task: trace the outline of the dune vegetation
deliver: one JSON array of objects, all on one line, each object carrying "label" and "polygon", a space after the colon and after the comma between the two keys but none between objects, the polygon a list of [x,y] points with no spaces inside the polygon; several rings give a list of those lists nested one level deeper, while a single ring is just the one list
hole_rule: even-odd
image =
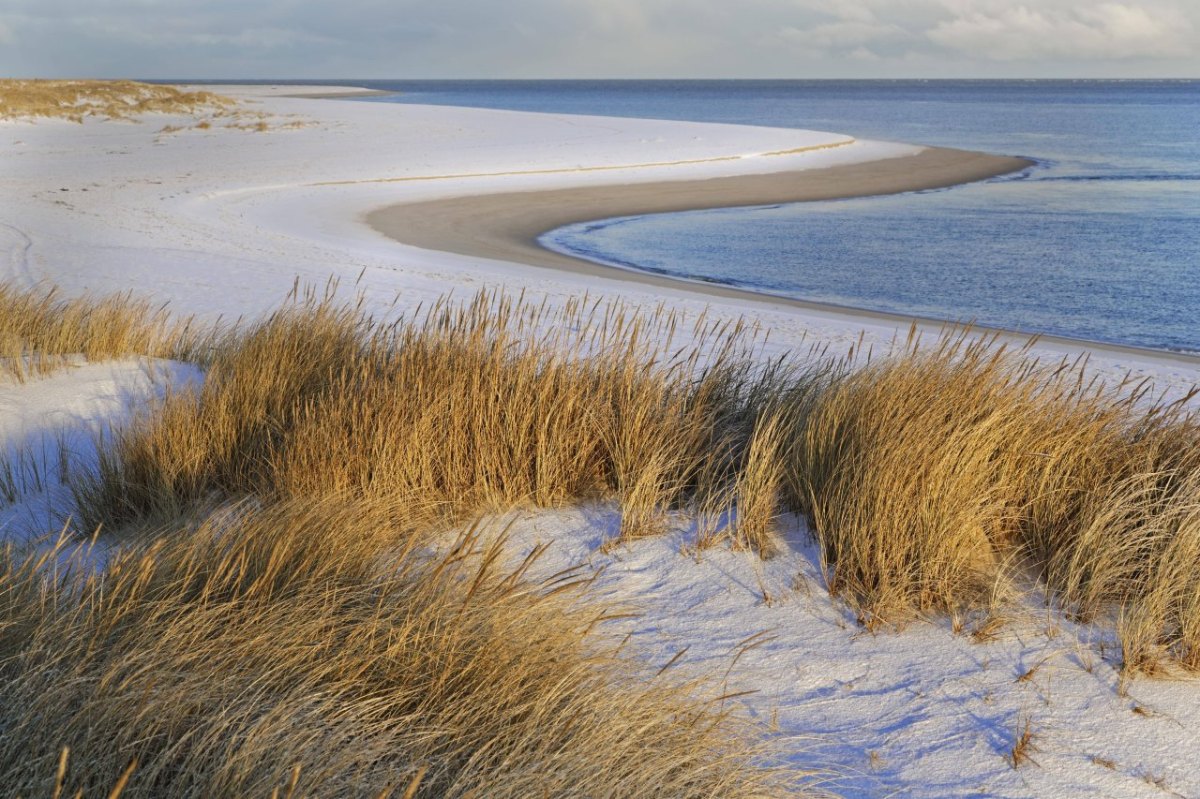
[{"label": "dune vegetation", "polygon": [[759,508],[759,518],[745,512],[729,532],[740,545],[770,548],[765,533],[777,511],[775,500],[751,495],[775,487],[743,477],[741,468],[761,414],[783,369],[756,370],[745,329],[700,321],[687,335],[690,345],[676,348],[669,343],[679,319],[665,312],[644,318],[618,306],[577,303],[559,313],[484,294],[465,306],[438,305],[416,318],[382,326],[353,308],[310,295],[222,342],[211,356],[203,389],[175,395],[144,419],[114,435],[92,480],[77,485],[84,526],[118,530],[127,523],[173,518],[192,509],[248,496],[274,501],[332,493],[391,498],[437,508],[446,522],[524,505],[551,506],[588,499],[617,498],[622,508],[621,537],[627,540],[661,531],[667,511],[701,503],[722,514],[732,501]]},{"label": "dune vegetation", "polygon": [[[551,587],[526,585],[520,571],[501,570],[495,544],[485,546],[468,531],[439,555],[428,555],[421,510],[389,501],[330,500],[233,507],[196,525],[165,526],[141,544],[128,546],[95,574],[68,551],[21,558],[9,552],[0,567],[0,708],[6,728],[0,743],[0,781],[13,796],[167,796],[570,797],[574,796],[763,797],[791,795],[799,786],[784,773],[759,766],[752,736],[717,697],[640,667],[592,644],[587,632],[601,613],[578,601],[580,582],[566,578]],[[59,561],[57,583],[46,583],[47,562]]]},{"label": "dune vegetation", "polygon": [[[571,410],[571,387],[602,380],[614,413],[625,399],[680,404],[684,385],[628,373],[617,377],[568,358],[542,365],[561,372],[552,388],[567,419],[550,429],[531,415],[505,417],[502,404],[531,389],[538,376],[508,363],[521,344],[500,330],[532,331],[549,313],[485,299],[468,308],[435,307],[422,325],[378,325],[354,309],[309,295],[246,330],[207,331],[160,316],[129,296],[59,302],[52,293],[0,292],[10,360],[27,363],[40,347],[59,355],[75,347],[96,359],[128,355],[131,347],[204,365],[209,375],[199,392],[178,391],[103,444],[98,472],[74,476],[81,514],[80,535],[32,552],[8,545],[0,562],[0,712],[6,720],[0,751],[0,782],[19,795],[225,796],[578,796],[768,797],[811,793],[797,775],[774,768],[759,731],[737,714],[721,688],[632,660],[592,633],[610,610],[585,602],[587,580],[570,572],[538,584],[524,578],[531,563],[503,567],[502,542],[481,541],[467,524],[447,539],[445,521],[526,501],[561,502],[608,490],[596,432],[548,446],[584,418]],[[457,455],[412,446],[460,421],[450,391],[490,411],[465,436],[498,437],[492,454],[461,437]],[[662,421],[649,414],[623,433],[631,449],[641,432],[667,437]],[[613,331],[590,339],[600,351],[640,320],[609,318]],[[94,556],[85,529],[121,544],[107,559]],[[391,407],[402,385],[423,376],[409,402]],[[545,340],[524,354],[527,369],[554,346]],[[113,336],[88,321],[110,316],[124,332]],[[641,503],[649,481],[621,474]],[[375,465],[352,460],[361,446],[374,451]],[[46,372],[69,362],[50,357],[34,360]],[[542,449],[537,465],[520,462]]]},{"label": "dune vegetation", "polygon": [[954,336],[927,350],[913,345],[901,353],[843,373],[793,413],[781,468],[787,483],[787,504],[809,515],[830,566],[830,589],[859,606],[868,625],[902,621],[914,612],[995,607],[1034,578],[1042,580],[1065,612],[1082,620],[1109,619],[1119,624],[1126,669],[1152,671],[1169,661],[1200,669],[1200,580],[1192,566],[1200,552],[1200,420],[1188,407],[1191,395],[1170,403],[1155,402],[1146,385],[1103,386],[1086,380],[1082,364],[1044,365],[989,342]]},{"label": "dune vegetation", "polygon": [[[1040,583],[1066,615],[1113,625],[1122,643],[1126,675],[1200,668],[1200,423],[1185,400],[1164,404],[1144,385],[1105,386],[1087,380],[1085,362],[1044,364],[993,339],[952,331],[933,345],[911,340],[882,355],[832,360],[817,351],[765,363],[747,326],[582,300],[557,309],[487,293],[384,323],[326,293],[302,292],[262,321],[218,333],[145,313],[132,297],[69,302],[6,289],[0,295],[1,326],[7,364],[41,350],[103,358],[144,347],[146,353],[196,361],[207,370],[202,386],[172,392],[103,441],[95,469],[72,476],[79,534],[100,533],[125,548],[97,573],[78,567],[51,585],[39,576],[47,566],[9,552],[3,579],[4,714],[11,722],[0,774],[31,796],[54,784],[58,759],[66,756],[62,790],[115,785],[136,757],[126,789],[136,794],[393,793],[399,796],[568,795],[585,783],[599,796],[765,796],[785,789],[755,750],[754,736],[700,685],[680,686],[606,653],[587,635],[600,613],[563,585],[531,585],[467,532],[449,549],[434,544],[486,512],[604,500],[619,506],[623,541],[660,533],[683,513],[696,521],[696,548],[725,543],[772,556],[781,513],[805,514],[823,553],[829,588],[874,629],[941,612],[1002,615],[1004,602]],[[114,338],[85,322],[100,310],[138,323]]]},{"label": "dune vegetation", "polygon": [[0,79],[0,119],[60,118],[79,123],[86,117],[109,119],[128,119],[151,113],[182,114],[222,111],[234,105],[233,100],[208,91],[186,91],[175,87],[124,80]]},{"label": "dune vegetation", "polygon": [[53,287],[24,292],[0,282],[0,374],[20,381],[61,368],[79,355],[92,361],[138,356],[165,358],[203,364],[215,345],[215,329],[199,329],[188,319],[176,319],[165,308],[128,294],[111,296],[97,300],[85,298],[63,299]]}]

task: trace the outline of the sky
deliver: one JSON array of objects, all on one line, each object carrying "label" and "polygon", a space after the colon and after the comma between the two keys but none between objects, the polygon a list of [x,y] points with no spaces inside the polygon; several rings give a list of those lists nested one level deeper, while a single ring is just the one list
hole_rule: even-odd
[{"label": "sky", "polygon": [[0,77],[261,78],[1073,78],[1200,77],[1200,0],[808,0],[291,0],[0,0]]}]

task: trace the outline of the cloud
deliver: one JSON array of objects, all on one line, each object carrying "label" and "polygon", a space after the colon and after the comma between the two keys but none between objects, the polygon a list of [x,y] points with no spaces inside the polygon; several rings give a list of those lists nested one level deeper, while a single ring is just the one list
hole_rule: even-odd
[{"label": "cloud", "polygon": [[892,77],[978,77],[994,75],[999,61],[1008,76],[1162,75],[1200,76],[1200,0],[737,0],[438,0],[339,0],[335,3],[287,0],[2,0],[0,16],[0,74],[249,77]]},{"label": "cloud", "polygon": [[910,35],[897,25],[858,21],[840,21],[816,25],[805,29],[791,27],[785,28],[780,32],[783,37],[798,44],[816,48],[824,51],[841,50],[852,51],[871,43],[888,39],[904,39]]},{"label": "cloud", "polygon": [[951,50],[999,61],[1052,58],[1092,59],[1170,58],[1194,55],[1196,43],[1191,22],[1175,9],[1146,7],[1112,2],[1093,6],[1040,10],[1022,4],[990,11],[967,10],[956,18],[941,22],[927,33],[930,40]]},{"label": "cloud", "polygon": [[858,47],[849,53],[849,58],[859,61],[870,62],[876,62],[883,59],[872,50],[866,47]]}]

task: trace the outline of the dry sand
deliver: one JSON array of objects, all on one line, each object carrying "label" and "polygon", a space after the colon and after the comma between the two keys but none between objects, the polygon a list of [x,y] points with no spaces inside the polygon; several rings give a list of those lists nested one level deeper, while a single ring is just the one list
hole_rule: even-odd
[{"label": "dry sand", "polygon": [[[809,170],[715,178],[485,194],[394,205],[371,212],[366,220],[374,229],[397,241],[426,249],[513,262],[653,286],[689,290],[712,296],[803,309],[851,321],[866,320],[935,330],[945,326],[944,321],[774,296],[717,284],[612,267],[548,250],[537,243],[540,235],[564,225],[616,217],[724,207],[739,207],[881,195],[948,187],[1026,169],[1034,163],[1026,159],[945,148],[928,148],[915,155]],[[1151,359],[1200,365],[1200,357],[1143,348],[1104,344],[1046,335],[1039,337],[1042,342]],[[1030,335],[998,330],[1002,334],[1025,342]]]},{"label": "dry sand", "polygon": [[[1033,164],[1029,160],[933,147],[915,155],[817,169],[693,180],[626,184],[488,194],[402,204],[374,211],[366,219],[372,227],[395,240],[422,248],[554,268],[657,285],[681,286],[677,279],[613,268],[547,250],[536,243],[539,235],[567,224],[616,217],[712,208],[764,205],[888,194],[950,186],[1020,170]],[[689,286],[701,291],[742,298],[760,296],[730,288],[687,281]]]}]

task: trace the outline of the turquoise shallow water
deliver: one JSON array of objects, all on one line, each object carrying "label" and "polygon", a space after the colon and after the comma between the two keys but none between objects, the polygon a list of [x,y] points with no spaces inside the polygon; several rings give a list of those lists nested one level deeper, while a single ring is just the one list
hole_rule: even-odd
[{"label": "turquoise shallow water", "polygon": [[1167,349],[1200,350],[1200,81],[361,81],[361,85],[403,92],[369,101],[423,103],[811,128],[876,138],[1028,156],[1039,164],[1023,174],[937,192],[761,208],[698,212],[601,221],[565,228],[549,236],[552,245],[599,261],[837,304]]}]

